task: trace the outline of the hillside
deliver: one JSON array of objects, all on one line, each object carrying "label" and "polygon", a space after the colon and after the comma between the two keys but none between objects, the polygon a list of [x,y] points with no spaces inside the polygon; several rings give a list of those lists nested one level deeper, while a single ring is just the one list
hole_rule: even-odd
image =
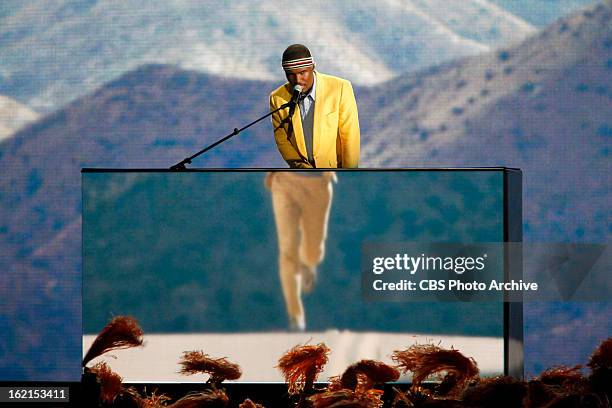
[{"label": "hillside", "polygon": [[536,240],[582,240],[605,241],[608,237],[611,162],[609,156],[612,121],[612,14],[610,7],[600,5],[557,22],[539,34],[514,47],[501,49],[485,55],[465,59],[389,82],[380,91],[394,94],[371,118],[362,155],[364,162],[373,167],[389,166],[505,165],[524,169],[525,227],[528,238]]},{"label": "hillside", "polygon": [[14,133],[25,125],[38,119],[39,115],[28,107],[11,98],[1,95],[0,96],[0,140],[10,137]]}]

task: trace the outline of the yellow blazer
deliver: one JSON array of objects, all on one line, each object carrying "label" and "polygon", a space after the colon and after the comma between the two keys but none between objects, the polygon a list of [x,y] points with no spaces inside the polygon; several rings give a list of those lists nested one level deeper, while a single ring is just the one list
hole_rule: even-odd
[{"label": "yellow blazer", "polygon": [[[313,143],[313,155],[316,168],[354,168],[358,167],[360,151],[360,134],[357,105],[351,84],[348,80],[316,72],[316,98],[314,106]],[[293,132],[288,135],[289,129],[289,123],[279,126],[288,114],[289,108],[280,111],[272,115],[272,121],[276,143],[283,158],[292,167],[313,167],[305,160],[307,153],[300,114],[298,105],[295,110],[292,119]],[[290,84],[286,83],[272,92],[270,96],[270,111],[274,110],[291,100],[292,92]]]}]

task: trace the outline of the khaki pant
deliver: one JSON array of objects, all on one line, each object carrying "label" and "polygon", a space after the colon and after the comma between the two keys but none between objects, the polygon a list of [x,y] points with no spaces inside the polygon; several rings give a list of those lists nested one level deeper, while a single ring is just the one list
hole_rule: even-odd
[{"label": "khaki pant", "polygon": [[332,185],[330,177],[315,177],[305,176],[290,172],[274,172],[270,181],[278,240],[279,252],[279,273],[287,311],[289,318],[299,321],[305,321],[305,315],[301,297],[301,264],[314,269],[323,259],[324,255],[328,221],[332,197]]}]

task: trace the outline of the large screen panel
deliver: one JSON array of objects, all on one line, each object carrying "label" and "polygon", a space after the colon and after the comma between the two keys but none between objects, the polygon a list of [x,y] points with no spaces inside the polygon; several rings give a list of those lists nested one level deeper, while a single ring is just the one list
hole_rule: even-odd
[{"label": "large screen panel", "polygon": [[[115,315],[135,316],[145,331],[146,347],[114,353],[118,358],[109,361],[129,381],[190,381],[179,374],[178,360],[183,351],[198,350],[237,362],[243,367],[243,381],[282,381],[274,366],[281,354],[296,344],[325,342],[331,349],[330,361],[322,377],[340,374],[346,366],[364,357],[390,361],[391,352],[416,343],[429,342],[455,348],[476,359],[484,376],[504,373],[504,302],[482,302],[432,301],[425,302],[369,301],[362,295],[362,252],[365,245],[413,243],[498,243],[508,239],[506,176],[504,169],[344,171],[319,172],[232,170],[174,172],[156,171],[83,171],[83,238],[84,264],[83,307],[84,351],[101,328]],[[287,287],[287,273],[298,275],[296,287]],[[304,321],[295,322],[296,302]],[[313,281],[310,293],[304,290],[308,280]],[[498,270],[503,280],[503,264]]]}]

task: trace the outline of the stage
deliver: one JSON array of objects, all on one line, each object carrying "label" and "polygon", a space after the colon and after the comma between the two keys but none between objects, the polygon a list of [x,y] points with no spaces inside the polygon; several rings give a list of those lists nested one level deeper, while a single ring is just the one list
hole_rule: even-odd
[{"label": "stage", "polygon": [[[446,348],[455,348],[468,357],[473,357],[478,364],[481,376],[491,376],[503,373],[503,338],[468,336],[449,336],[403,333],[359,332],[330,330],[323,332],[310,332],[298,333],[276,332],[228,334],[222,333],[200,334],[144,334],[145,347],[111,352],[92,361],[89,366],[101,361],[106,361],[112,369],[123,377],[124,382],[145,383],[184,382],[202,382],[206,378],[195,376],[186,376],[179,374],[180,367],[178,361],[184,351],[201,350],[214,358],[225,357],[241,366],[243,374],[239,381],[244,382],[282,382],[283,380],[275,366],[280,356],[295,345],[307,343],[312,344],[323,342],[331,349],[328,363],[318,380],[325,381],[331,376],[339,375],[350,365],[362,359],[376,359],[392,365],[390,355],[396,350],[401,350],[415,344],[431,343]],[[83,338],[83,352],[87,351],[96,336],[86,334]],[[409,381],[410,377],[403,377],[399,381]]]}]

